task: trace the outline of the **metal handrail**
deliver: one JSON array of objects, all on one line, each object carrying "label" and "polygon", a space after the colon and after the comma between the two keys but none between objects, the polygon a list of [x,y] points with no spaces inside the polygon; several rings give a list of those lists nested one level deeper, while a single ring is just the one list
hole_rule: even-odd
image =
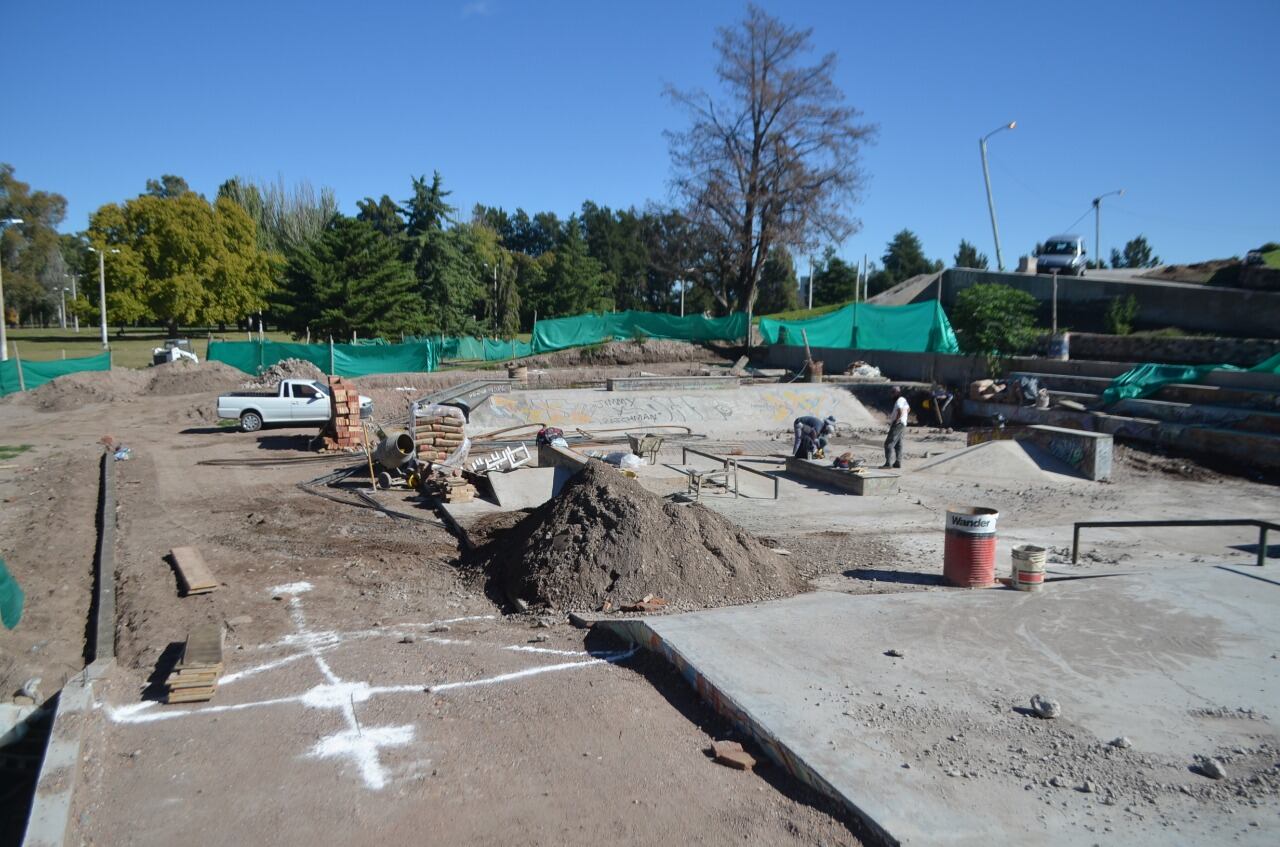
[{"label": "metal handrail", "polygon": [[1256,566],[1265,566],[1267,551],[1267,537],[1269,529],[1280,532],[1280,524],[1259,519],[1200,519],[1194,520],[1085,521],[1073,523],[1072,565],[1078,564],[1080,531],[1083,528],[1167,527],[1188,526],[1253,526],[1259,528],[1259,539]]},{"label": "metal handrail", "polygon": [[773,499],[779,499],[779,481],[777,476],[759,471],[741,464],[737,458],[721,456],[682,445],[682,464],[687,464],[687,455],[690,453],[722,463],[723,467],[727,470],[730,463],[733,463],[737,470],[744,471],[771,480],[773,484]]}]

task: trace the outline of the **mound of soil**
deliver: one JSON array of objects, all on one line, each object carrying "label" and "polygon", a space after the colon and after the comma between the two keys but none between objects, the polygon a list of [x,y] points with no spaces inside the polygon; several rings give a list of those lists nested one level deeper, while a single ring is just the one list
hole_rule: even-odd
[{"label": "mound of soil", "polygon": [[715,361],[728,355],[717,348],[687,342],[670,340],[650,340],[643,343],[632,341],[617,341],[566,350],[522,359],[519,363],[534,367],[575,367],[585,365],[623,365],[674,362],[694,362]]},{"label": "mound of soil", "polygon": [[12,396],[16,401],[32,405],[40,411],[59,412],[75,410],[86,405],[124,401],[136,398],[145,388],[151,376],[145,371],[122,368],[116,368],[109,371],[85,371],[61,376],[29,392]]},{"label": "mound of soil", "polygon": [[151,395],[170,396],[199,393],[204,394],[215,394],[236,389],[244,376],[243,372],[221,362],[197,362],[181,359],[149,368],[145,371],[151,378],[142,393]]},{"label": "mound of soil", "polygon": [[608,600],[616,607],[635,602],[652,593],[676,607],[693,608],[741,603],[790,595],[803,589],[804,583],[790,563],[724,517],[698,504],[688,506],[667,502],[604,463],[594,462],[566,484],[560,495],[530,513],[507,532],[492,537],[490,565],[496,588],[507,597],[561,609],[595,610]]},{"label": "mound of soil", "polygon": [[326,376],[318,367],[309,361],[293,358],[287,358],[265,369],[262,374],[251,380],[243,383],[243,387],[248,389],[267,388],[274,388],[282,379],[300,379],[323,380]]}]

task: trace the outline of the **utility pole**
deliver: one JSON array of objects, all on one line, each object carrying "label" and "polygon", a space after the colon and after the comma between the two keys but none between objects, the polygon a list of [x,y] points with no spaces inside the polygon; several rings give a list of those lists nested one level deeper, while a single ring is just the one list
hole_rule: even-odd
[{"label": "utility pole", "polygon": [[117,254],[121,251],[116,248],[102,248],[88,247],[90,251],[98,254],[99,260],[99,295],[100,329],[101,343],[104,350],[109,349],[108,334],[107,311],[105,295],[105,252],[109,249],[111,253]]},{"label": "utility pole", "polygon": [[996,215],[990,181],[987,154],[987,140],[993,135],[1006,129],[1011,130],[1016,127],[1016,121],[1011,121],[1006,125],[998,128],[980,139],[980,150],[987,198],[994,239],[998,271],[1004,271],[1002,260]]},{"label": "utility pole", "polygon": [[811,254],[808,256],[807,309],[813,309],[813,258]]},{"label": "utility pole", "polygon": [[4,302],[2,269],[3,261],[3,242],[2,238],[4,230],[9,226],[23,224],[25,220],[18,218],[0,219],[0,361],[8,361],[7,322],[7,314]]},{"label": "utility pole", "polygon": [[[77,297],[77,279],[78,275],[74,274],[70,274],[73,305],[75,304]],[[80,328],[78,316],[78,310],[73,316],[74,331],[79,334]]]},{"label": "utility pole", "polygon": [[1115,191],[1108,192],[1093,199],[1092,203],[1095,213],[1095,263],[1097,268],[1102,269],[1102,255],[1100,245],[1100,211],[1102,199],[1110,195],[1122,196],[1124,192],[1123,188]]}]

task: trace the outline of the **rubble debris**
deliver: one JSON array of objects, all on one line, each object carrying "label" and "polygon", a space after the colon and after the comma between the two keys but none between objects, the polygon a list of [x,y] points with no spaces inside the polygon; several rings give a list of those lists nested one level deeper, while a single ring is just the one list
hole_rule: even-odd
[{"label": "rubble debris", "polygon": [[446,503],[465,503],[474,501],[477,492],[476,487],[461,476],[434,474],[425,478],[423,482],[422,493],[434,497]]},{"label": "rubble debris", "polygon": [[181,659],[164,683],[167,689],[166,703],[200,702],[210,700],[215,692],[218,680],[224,668],[223,657],[225,630],[221,624],[205,624],[192,629],[187,639]]},{"label": "rubble debris", "polygon": [[296,358],[286,358],[267,368],[258,376],[242,384],[245,389],[267,389],[274,388],[284,379],[301,379],[322,380],[326,378],[322,370],[311,362]]},{"label": "rubble debris", "polygon": [[711,750],[715,762],[734,769],[743,770],[753,770],[756,764],[756,759],[744,749],[742,745],[735,741],[712,741]]},{"label": "rubble debris", "polygon": [[889,657],[899,658],[904,657],[905,653],[901,650],[897,648],[891,648],[883,654]]},{"label": "rubble debris", "polygon": [[619,611],[628,612],[637,612],[646,613],[658,611],[663,607],[667,605],[667,601],[663,598],[648,594],[643,597],[640,601],[633,603],[621,606]]},{"label": "rubble debris", "polygon": [[1226,778],[1227,772],[1224,764],[1219,759],[1212,757],[1206,757],[1202,756],[1197,758],[1197,763],[1194,769],[1200,774],[1211,779],[1218,780]]},{"label": "rubble debris", "polygon": [[670,503],[602,463],[593,462],[567,482],[559,495],[528,514],[506,532],[494,536],[486,548],[491,575],[503,595],[556,608],[604,611],[648,594],[658,595],[670,605],[701,607],[787,596],[805,588],[794,566],[724,517],[700,505],[684,506]]},{"label": "rubble debris", "polygon": [[1044,697],[1038,694],[1031,698],[1031,709],[1036,716],[1043,719],[1054,719],[1060,716],[1061,712],[1060,704],[1055,700]]},{"label": "rubble debris", "polygon": [[1119,736],[1107,742],[1108,746],[1121,749],[1128,749],[1132,747],[1132,741],[1127,737],[1123,736]]}]

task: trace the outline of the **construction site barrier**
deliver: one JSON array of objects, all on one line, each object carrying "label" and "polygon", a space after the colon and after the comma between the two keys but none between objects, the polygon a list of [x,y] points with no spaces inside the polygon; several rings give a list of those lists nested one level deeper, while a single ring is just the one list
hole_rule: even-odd
[{"label": "construction site barrier", "polygon": [[[1215,370],[1236,371],[1245,370],[1228,364],[1204,365],[1179,365],[1147,363],[1138,365],[1115,378],[1102,394],[1103,403],[1109,406],[1121,400],[1146,397],[1155,394],[1163,387],[1170,384],[1197,384]],[[1280,373],[1280,352],[1247,369],[1251,373]]]},{"label": "construction site barrier", "polygon": [[60,376],[83,371],[108,371],[111,367],[111,359],[108,351],[95,356],[51,361],[23,361],[15,359],[0,362],[0,397],[23,390],[32,390]]},{"label": "construction site barrier", "polygon": [[1262,566],[1266,564],[1268,531],[1273,530],[1280,531],[1280,524],[1258,519],[1201,519],[1197,520],[1156,520],[1075,522],[1073,529],[1072,564],[1078,564],[1080,531],[1084,528],[1178,527],[1233,526],[1250,526],[1257,527],[1259,531],[1257,558],[1257,565]]},{"label": "construction site barrier", "polygon": [[887,306],[865,303],[851,303],[833,312],[810,319],[789,321],[761,318],[759,322],[760,335],[767,345],[801,346],[806,342],[813,347],[847,349],[869,349],[910,352],[959,353],[959,347],[955,334],[939,300],[932,300],[900,306]]},{"label": "construction site barrier", "polygon": [[428,372],[437,370],[439,363],[437,344],[431,341],[396,344],[312,344],[266,341],[210,341],[207,357],[210,361],[218,361],[254,375],[285,359],[294,358],[311,362],[327,374],[345,377],[357,377],[389,373]]}]

